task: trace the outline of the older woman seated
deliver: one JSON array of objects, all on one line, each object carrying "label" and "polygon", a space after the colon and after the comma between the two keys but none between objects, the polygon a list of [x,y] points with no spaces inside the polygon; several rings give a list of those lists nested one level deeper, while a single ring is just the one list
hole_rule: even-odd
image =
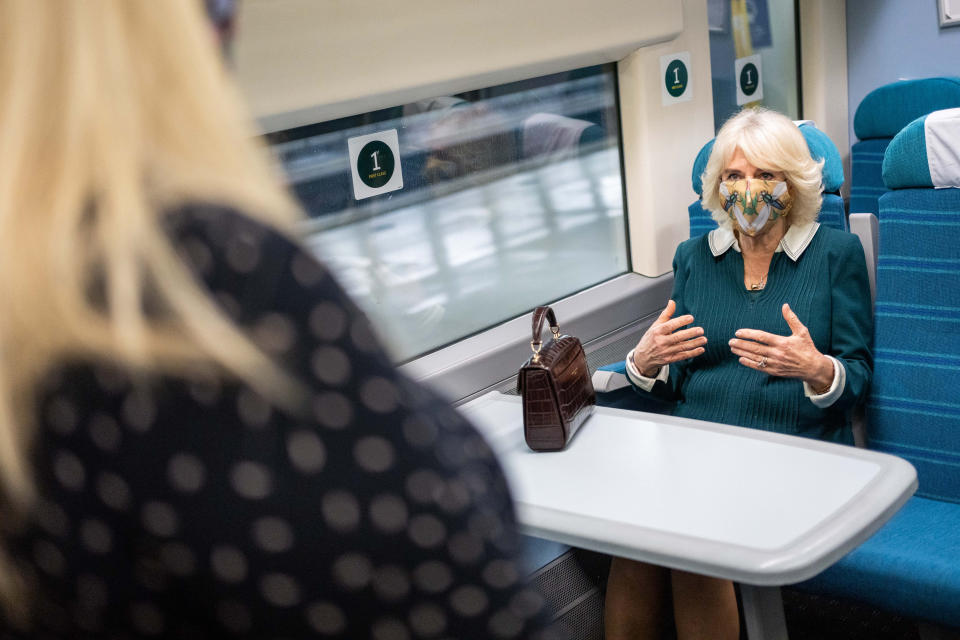
[{"label": "older woman seated", "polygon": [[[703,203],[720,226],[709,234],[685,241],[677,249],[673,264],[675,279],[672,299],[625,360],[629,380],[638,391],[675,402],[674,415],[852,444],[850,411],[865,398],[872,371],[870,294],[863,251],[855,235],[818,225],[822,162],[812,161],[802,134],[789,118],[771,111],[750,108],[731,118],[718,133],[703,179]],[[679,638],[737,638],[739,626],[732,583],[618,558],[612,564],[607,595],[607,638],[657,638],[666,595],[671,588]]]}]

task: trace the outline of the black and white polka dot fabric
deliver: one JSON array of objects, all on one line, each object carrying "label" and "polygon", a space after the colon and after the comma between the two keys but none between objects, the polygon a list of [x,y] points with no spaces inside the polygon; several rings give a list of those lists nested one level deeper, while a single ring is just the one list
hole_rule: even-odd
[{"label": "black and white polka dot fabric", "polygon": [[[89,362],[66,365],[43,382],[38,409],[40,432],[34,461],[41,497],[29,527],[8,542],[35,587],[36,627],[28,637],[84,638],[346,638],[386,640],[425,638],[533,638],[542,616],[542,598],[524,588],[515,561],[519,546],[510,499],[501,471],[486,444],[463,418],[437,397],[399,375],[389,363],[365,319],[321,265],[284,238],[234,212],[214,207],[194,207],[168,214],[170,232],[185,259],[222,307],[256,342],[311,386],[312,417],[292,418],[244,385],[210,375],[185,378],[134,376],[110,364]],[[19,637],[6,628],[0,636]]]}]

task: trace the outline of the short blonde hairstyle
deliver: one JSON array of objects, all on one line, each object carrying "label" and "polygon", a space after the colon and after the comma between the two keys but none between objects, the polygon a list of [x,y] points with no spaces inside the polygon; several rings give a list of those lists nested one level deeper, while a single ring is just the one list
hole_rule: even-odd
[{"label": "short blonde hairstyle", "polygon": [[727,213],[723,208],[719,190],[722,174],[737,149],[741,149],[748,162],[759,168],[784,172],[795,202],[788,216],[788,221],[803,224],[816,221],[821,205],[823,160],[815,161],[811,156],[805,138],[793,121],[783,114],[762,108],[749,108],[742,110],[727,120],[716,137],[712,151],[702,178],[702,203],[719,225],[730,229],[731,224]]}]

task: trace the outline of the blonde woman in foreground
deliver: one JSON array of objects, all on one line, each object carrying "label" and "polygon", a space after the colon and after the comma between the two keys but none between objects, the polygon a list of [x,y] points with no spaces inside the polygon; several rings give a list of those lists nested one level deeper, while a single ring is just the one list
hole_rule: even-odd
[{"label": "blonde woman in foreground", "polygon": [[5,0],[0,3],[0,447],[0,637],[81,638],[176,637],[506,638],[531,636],[540,602],[520,585],[513,511],[501,471],[484,442],[452,408],[394,371],[365,320],[323,268],[286,235],[298,213],[272,178],[222,67],[200,0]]}]

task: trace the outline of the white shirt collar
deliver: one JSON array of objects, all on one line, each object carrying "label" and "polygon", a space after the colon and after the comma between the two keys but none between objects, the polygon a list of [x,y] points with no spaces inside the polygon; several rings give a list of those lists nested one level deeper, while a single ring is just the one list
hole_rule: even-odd
[{"label": "white shirt collar", "polygon": [[[802,254],[809,245],[820,225],[817,221],[802,225],[791,225],[779,243],[776,252],[782,251],[795,262],[799,259]],[[740,252],[739,244],[731,228],[722,226],[708,233],[708,244],[714,257],[720,256],[732,247],[735,251]]]}]

